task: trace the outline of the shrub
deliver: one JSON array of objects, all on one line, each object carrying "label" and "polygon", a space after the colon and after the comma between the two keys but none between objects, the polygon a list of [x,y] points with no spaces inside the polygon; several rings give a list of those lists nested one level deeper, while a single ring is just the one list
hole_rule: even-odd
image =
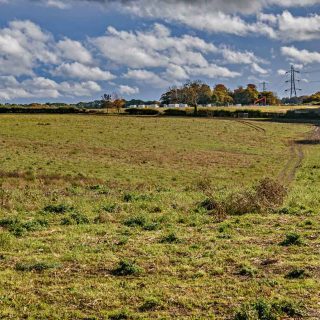
[{"label": "shrub", "polygon": [[129,108],[124,111],[130,115],[159,115],[160,113],[160,111],[156,109],[144,108],[146,109],[134,108]]},{"label": "shrub", "polygon": [[121,260],[116,268],[112,270],[112,274],[116,276],[122,276],[137,275],[141,273],[142,271],[143,270],[132,262],[125,260]]},{"label": "shrub", "polygon": [[280,245],[285,246],[297,245],[301,245],[302,243],[301,236],[299,234],[293,233],[288,233],[290,234],[286,234],[286,238],[280,243]]},{"label": "shrub", "polygon": [[123,196],[123,200],[126,202],[131,202],[135,200],[135,196],[133,194],[129,193],[125,193]]},{"label": "shrub", "polygon": [[165,115],[168,116],[185,116],[187,115],[187,111],[182,109],[175,108],[173,109],[166,109],[164,112]]}]

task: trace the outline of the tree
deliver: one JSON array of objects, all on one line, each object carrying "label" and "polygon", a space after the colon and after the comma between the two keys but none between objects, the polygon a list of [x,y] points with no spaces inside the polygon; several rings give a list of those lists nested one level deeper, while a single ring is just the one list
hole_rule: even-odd
[{"label": "tree", "polygon": [[198,111],[198,105],[201,104],[206,104],[210,103],[212,97],[212,93],[210,87],[199,80],[197,81],[189,81],[182,87],[184,99],[184,103],[187,103],[189,106],[194,107],[194,114],[197,115]]},{"label": "tree", "polygon": [[280,102],[278,98],[273,92],[269,91],[264,91],[260,93],[259,98],[266,97],[266,104],[269,105],[276,105],[280,103]]},{"label": "tree", "polygon": [[119,114],[122,108],[124,108],[125,104],[125,100],[124,100],[120,98],[119,98],[113,101],[113,107],[117,110],[118,114]]},{"label": "tree", "polygon": [[112,108],[112,95],[110,94],[104,94],[102,97],[102,108],[105,108],[107,111],[108,114],[108,110]]},{"label": "tree", "polygon": [[248,84],[246,89],[240,86],[239,88],[234,91],[234,102],[237,104],[247,105],[254,104],[254,103],[259,97],[259,92],[257,91],[257,87],[253,84]]},{"label": "tree", "polygon": [[219,84],[215,86],[212,94],[212,102],[217,105],[221,106],[222,105],[228,105],[233,103],[233,97],[231,96],[231,92],[228,90],[226,86],[222,84]]}]

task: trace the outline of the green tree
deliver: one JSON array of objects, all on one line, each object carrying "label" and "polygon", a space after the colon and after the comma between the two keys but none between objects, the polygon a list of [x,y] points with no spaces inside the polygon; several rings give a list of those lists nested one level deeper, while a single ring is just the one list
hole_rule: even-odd
[{"label": "green tree", "polygon": [[212,95],[212,102],[217,105],[221,106],[228,105],[233,103],[233,98],[230,91],[228,90],[226,86],[222,84],[219,84],[214,87]]}]

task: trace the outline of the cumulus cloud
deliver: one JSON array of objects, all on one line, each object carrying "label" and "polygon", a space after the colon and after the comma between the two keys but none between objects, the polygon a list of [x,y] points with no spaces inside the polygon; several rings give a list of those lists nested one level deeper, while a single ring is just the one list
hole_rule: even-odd
[{"label": "cumulus cloud", "polygon": [[305,64],[320,63],[320,52],[314,52],[306,50],[307,49],[300,50],[293,46],[289,47],[282,47],[281,50],[282,55],[283,55],[289,58],[290,60],[298,62]]},{"label": "cumulus cloud", "polygon": [[89,80],[102,81],[112,80],[116,78],[117,77],[108,71],[101,70],[99,67],[92,67],[84,65],[78,62],[73,62],[75,63],[64,63],[58,67],[54,70],[53,74],[72,78]]},{"label": "cumulus cloud", "polygon": [[75,61],[83,63],[90,63],[92,62],[92,58],[91,53],[78,41],[76,41],[66,38],[65,39],[60,41],[57,43],[57,47],[60,51],[61,55],[65,58]]},{"label": "cumulus cloud", "polygon": [[126,85],[121,85],[120,84],[119,89],[120,94],[129,95],[131,95],[138,94],[140,91],[138,87],[133,87]]},{"label": "cumulus cloud", "polygon": [[0,99],[9,100],[23,98],[30,98],[34,99],[50,98],[55,99],[61,97],[76,97],[91,96],[91,95],[101,91],[102,89],[97,83],[92,81],[80,82],[68,82],[64,81],[59,83],[51,79],[41,77],[37,77],[24,80],[20,82],[16,80],[16,78],[12,76],[0,76]]}]

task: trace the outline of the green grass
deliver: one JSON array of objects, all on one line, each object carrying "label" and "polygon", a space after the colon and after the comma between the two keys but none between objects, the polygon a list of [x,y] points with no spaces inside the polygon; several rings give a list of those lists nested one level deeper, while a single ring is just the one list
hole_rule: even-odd
[{"label": "green grass", "polygon": [[[313,128],[309,125],[253,122],[264,130],[257,130],[243,123],[231,120],[84,116],[80,115],[2,115],[0,119],[0,184],[0,303],[0,318],[19,319],[241,319],[245,316],[277,318],[301,314],[318,318],[320,310],[319,301],[320,284],[319,277],[319,223],[320,196],[318,192],[320,173],[318,162],[320,150],[318,145],[303,145],[305,157],[290,187],[288,198],[281,209],[266,213],[250,213],[238,216],[227,214],[218,220],[215,211],[202,206],[208,198],[225,199],[229,194],[250,188],[264,177],[278,178],[292,154],[290,141],[300,139]],[[299,245],[280,245],[290,235],[298,235]],[[38,123],[49,123],[45,127]]]}]

